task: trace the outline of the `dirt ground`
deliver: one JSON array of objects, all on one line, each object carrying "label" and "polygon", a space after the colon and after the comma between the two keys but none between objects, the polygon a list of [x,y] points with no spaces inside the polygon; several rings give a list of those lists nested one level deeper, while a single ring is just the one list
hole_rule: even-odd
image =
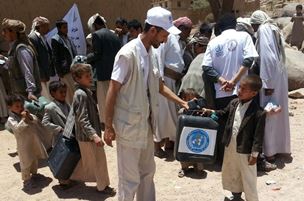
[{"label": "dirt ground", "polygon": [[[45,176],[39,180],[39,187],[27,192],[23,192],[19,165],[14,136],[6,131],[0,131],[0,200],[6,201],[11,200],[16,200],[20,201],[27,200],[106,200],[108,201],[117,200],[117,196],[113,197],[104,197],[96,192],[94,183],[79,184],[67,190],[62,190],[58,185],[58,181],[54,179],[46,163],[42,161],[38,172]],[[304,137],[303,133],[304,127],[304,100],[290,100],[290,111],[295,115],[290,117],[291,131],[292,154],[291,157],[282,157],[277,161],[278,169],[269,173],[259,172],[258,179],[258,189],[260,201],[299,201],[303,200],[304,194],[304,160],[303,149]],[[223,192],[221,184],[221,174],[218,167],[206,167],[205,174],[198,176],[191,172],[188,177],[178,178],[177,174],[179,167],[179,163],[172,158],[166,159],[155,158],[157,167],[156,171],[155,180],[157,201],[202,201],[223,201],[228,192]],[[111,181],[111,185],[116,188],[118,180],[117,174],[116,155],[116,148],[112,148],[106,147],[108,166]],[[272,180],[276,183],[268,186],[266,182]]]}]

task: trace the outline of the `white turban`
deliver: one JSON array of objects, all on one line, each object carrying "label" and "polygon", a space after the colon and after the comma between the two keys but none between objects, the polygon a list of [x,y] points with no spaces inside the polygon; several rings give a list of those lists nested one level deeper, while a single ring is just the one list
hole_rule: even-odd
[{"label": "white turban", "polygon": [[100,13],[97,13],[95,14],[89,18],[89,19],[87,23],[89,29],[91,33],[95,32],[96,31],[94,25],[93,25],[96,19],[99,17],[101,18],[105,25],[106,27],[106,21],[104,17],[100,15],[98,14]]},{"label": "white turban", "polygon": [[249,18],[245,18],[240,17],[236,19],[238,20],[237,21],[236,30],[239,31],[246,31],[250,34],[253,35],[254,33],[254,31],[252,27],[250,21],[251,23],[251,19]]},{"label": "white turban", "polygon": [[262,24],[271,19],[264,11],[258,10],[254,12],[253,12],[250,19],[250,23],[253,24]]}]

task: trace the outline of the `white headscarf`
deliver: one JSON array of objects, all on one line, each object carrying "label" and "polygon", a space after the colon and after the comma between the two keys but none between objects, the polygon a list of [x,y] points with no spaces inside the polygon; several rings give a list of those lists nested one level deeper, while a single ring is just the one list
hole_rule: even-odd
[{"label": "white headscarf", "polygon": [[[279,53],[283,62],[285,63],[286,57],[284,47],[284,40],[280,30],[276,23],[264,12],[260,10],[256,10],[258,11],[253,12],[250,19],[250,23],[252,24],[256,24],[263,25],[267,23],[273,32]],[[260,39],[259,32],[258,32],[256,44],[256,48],[259,49],[259,43]],[[282,68],[285,68],[285,65],[283,65]]]},{"label": "white headscarf", "polygon": [[250,19],[250,23],[253,24],[263,24],[267,22],[270,22],[271,20],[271,19],[264,11],[258,10],[254,12],[253,12]]},{"label": "white headscarf", "polygon": [[100,15],[98,14],[100,13],[97,13],[95,14],[89,18],[89,19],[87,23],[89,29],[91,33],[92,33],[96,31],[94,25],[93,25],[97,17],[100,17],[104,23],[107,28],[106,23],[106,21],[104,17]]},{"label": "white headscarf", "polygon": [[252,27],[250,22],[251,22],[250,18],[245,18],[240,17],[236,19],[238,20],[237,21],[236,30],[239,31],[245,31],[249,33],[251,35],[255,34],[254,33],[254,31]]}]

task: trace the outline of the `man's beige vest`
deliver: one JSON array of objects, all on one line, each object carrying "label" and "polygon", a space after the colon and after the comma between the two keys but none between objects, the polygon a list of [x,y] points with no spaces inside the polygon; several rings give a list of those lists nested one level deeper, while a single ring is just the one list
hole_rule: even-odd
[{"label": "man's beige vest", "polygon": [[130,63],[129,70],[130,68],[130,76],[128,80],[121,88],[116,101],[114,119],[114,126],[117,136],[117,142],[126,146],[137,148],[146,148],[147,144],[149,127],[152,126],[152,132],[155,133],[155,121],[157,116],[158,104],[159,82],[159,72],[156,58],[153,47],[149,52],[150,60],[148,83],[148,93],[144,83],[144,77],[140,63],[140,52],[136,49],[136,44],[131,42],[125,45],[118,53],[116,57],[116,60],[121,57],[125,57]]}]

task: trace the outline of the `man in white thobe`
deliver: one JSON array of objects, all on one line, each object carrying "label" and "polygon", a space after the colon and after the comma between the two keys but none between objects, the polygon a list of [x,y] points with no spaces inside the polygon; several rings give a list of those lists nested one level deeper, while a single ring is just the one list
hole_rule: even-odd
[{"label": "man in white thobe", "polygon": [[276,26],[265,12],[258,10],[253,13],[251,17],[251,23],[257,34],[257,40],[256,44],[260,57],[259,62],[260,70],[260,74],[263,84],[262,90],[260,94],[260,103],[261,107],[265,107],[269,103],[279,106],[281,108],[281,112],[271,115],[267,115],[266,120],[264,143],[264,153],[268,159],[274,159],[274,156],[279,153],[284,153],[291,154],[290,143],[290,129],[289,122],[288,99],[288,79],[287,70],[285,64],[285,58],[284,41],[281,34],[280,29]]},{"label": "man in white thobe", "polygon": [[[184,68],[184,63],[182,54],[182,50],[179,44],[179,35],[170,34],[168,37],[167,42],[161,45],[158,49],[158,58],[160,69],[160,74],[163,80],[164,84],[174,92],[177,93],[176,85],[176,81],[182,79],[182,72]],[[177,120],[177,108],[175,102],[170,102],[163,96],[159,93],[159,113],[157,121],[157,128],[156,132],[154,136],[155,148],[155,156],[161,157],[166,157],[166,154],[161,147],[162,140],[171,141],[175,141],[176,130]]]}]

